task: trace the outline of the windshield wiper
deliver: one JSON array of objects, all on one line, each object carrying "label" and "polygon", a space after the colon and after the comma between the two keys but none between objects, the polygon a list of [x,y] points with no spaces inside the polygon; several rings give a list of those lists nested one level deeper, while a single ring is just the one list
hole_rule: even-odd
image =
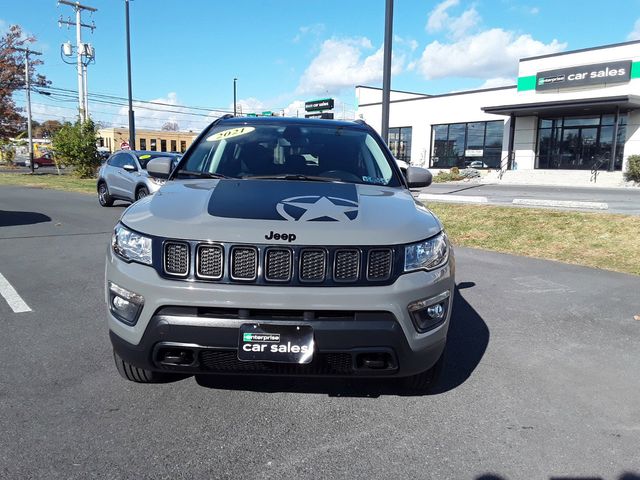
[{"label": "windshield wiper", "polygon": [[176,173],[179,176],[188,176],[194,178],[231,178],[227,176],[219,173],[202,172],[186,171],[180,171]]},{"label": "windshield wiper", "polygon": [[334,177],[310,176],[301,174],[281,174],[279,175],[248,175],[241,177],[244,179],[261,179],[270,180],[268,179],[277,180],[311,181],[326,182],[339,182],[343,181]]}]

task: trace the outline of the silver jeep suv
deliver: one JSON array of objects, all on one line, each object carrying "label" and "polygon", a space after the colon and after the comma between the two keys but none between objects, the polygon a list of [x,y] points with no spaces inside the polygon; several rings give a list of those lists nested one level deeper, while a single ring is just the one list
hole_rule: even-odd
[{"label": "silver jeep suv", "polygon": [[162,382],[192,374],[273,375],[400,378],[416,389],[431,385],[442,363],[454,292],[454,257],[442,225],[434,214],[414,199],[408,187],[424,187],[432,181],[429,171],[411,166],[404,177],[383,141],[371,127],[361,122],[264,117],[260,118],[223,118],[214,122],[199,136],[173,171],[169,159],[152,159],[147,166],[150,176],[170,180],[154,195],[129,206],[114,229],[106,260],[106,295],[108,322],[117,370],[127,379],[138,382]]}]

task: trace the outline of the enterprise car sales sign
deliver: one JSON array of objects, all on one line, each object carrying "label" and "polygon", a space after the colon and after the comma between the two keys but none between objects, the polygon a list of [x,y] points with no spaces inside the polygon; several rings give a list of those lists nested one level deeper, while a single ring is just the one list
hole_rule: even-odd
[{"label": "enterprise car sales sign", "polygon": [[615,83],[622,83],[630,80],[631,60],[623,61],[611,62],[581,66],[538,72],[536,79],[536,90],[547,90],[569,88],[591,85]]},{"label": "enterprise car sales sign", "polygon": [[309,112],[314,111],[330,110],[334,108],[334,99],[330,98],[331,99],[326,99],[316,100],[305,102],[305,111]]}]

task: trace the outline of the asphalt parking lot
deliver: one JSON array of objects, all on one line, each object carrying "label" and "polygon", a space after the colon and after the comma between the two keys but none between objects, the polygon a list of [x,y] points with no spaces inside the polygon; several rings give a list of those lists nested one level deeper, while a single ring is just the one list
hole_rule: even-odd
[{"label": "asphalt parking lot", "polygon": [[640,356],[637,349],[640,332],[640,277],[470,249],[457,249],[457,291],[443,379],[439,389],[431,395],[411,396],[391,384],[337,381],[252,379],[199,383],[192,378],[168,385],[138,385],[121,380],[113,364],[104,316],[103,261],[111,230],[124,207],[100,208],[94,195],[0,186],[0,271],[31,311],[17,313],[0,297],[0,432],[0,478],[310,478],[603,479],[640,480]]}]

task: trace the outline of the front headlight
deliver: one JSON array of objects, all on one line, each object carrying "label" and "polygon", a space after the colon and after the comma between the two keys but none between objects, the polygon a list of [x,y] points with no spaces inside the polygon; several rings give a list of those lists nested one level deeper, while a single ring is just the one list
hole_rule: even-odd
[{"label": "front headlight", "polygon": [[443,231],[435,237],[424,241],[405,246],[405,261],[404,270],[405,272],[422,269],[431,270],[440,267],[446,263],[448,259],[449,248],[447,238]]},{"label": "front headlight", "polygon": [[156,185],[162,186],[163,185],[166,183],[166,180],[150,176],[149,178],[150,182]]},{"label": "front headlight", "polygon": [[112,247],[114,252],[123,259],[129,261],[134,261],[150,265],[152,264],[152,243],[151,238],[136,233],[119,224],[115,228],[112,238]]}]

